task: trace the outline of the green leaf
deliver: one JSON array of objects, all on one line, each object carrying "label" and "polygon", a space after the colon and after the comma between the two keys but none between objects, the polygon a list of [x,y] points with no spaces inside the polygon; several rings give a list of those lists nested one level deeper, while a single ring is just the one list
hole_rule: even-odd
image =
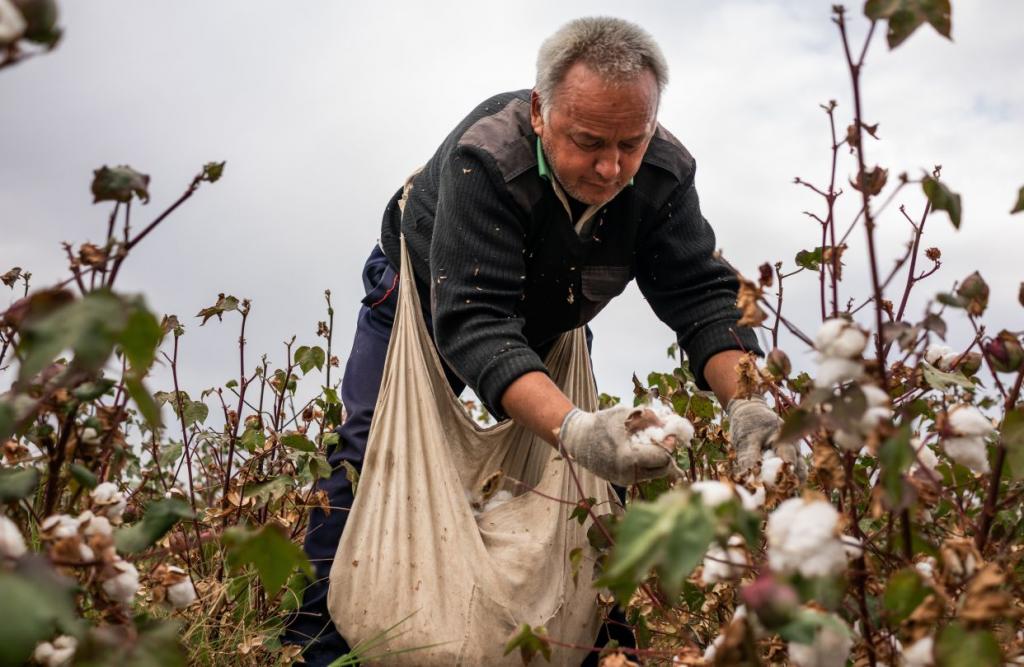
[{"label": "green leaf", "polygon": [[342,460],[341,464],[346,472],[346,477],[352,487],[353,496],[357,492],[360,476],[359,472],[349,460]]},{"label": "green leaf", "polygon": [[1010,214],[1015,214],[1024,211],[1024,185],[1019,189],[1017,200],[1013,208],[1011,209]]},{"label": "green leaf", "polygon": [[896,48],[916,31],[924,22],[924,18],[920,13],[906,9],[902,9],[895,12],[889,17],[888,24],[887,39],[890,49]]},{"label": "green leaf", "polygon": [[265,435],[261,429],[247,428],[238,442],[249,452],[252,453],[263,448],[265,441]]},{"label": "green leaf", "polygon": [[340,435],[336,432],[333,431],[328,433],[323,434],[321,441],[324,448],[332,447],[337,445],[340,441]]},{"label": "green leaf", "polygon": [[23,325],[18,348],[24,360],[19,371],[19,381],[24,382],[33,377],[65,349],[71,349],[74,353],[74,365],[89,371],[99,370],[109,357],[119,333],[127,320],[127,310],[118,298],[105,289],[89,293],[81,299],[61,305],[51,312],[37,319],[30,319]]},{"label": "green leaf", "polygon": [[94,382],[84,382],[72,391],[72,395],[80,401],[85,402],[94,400],[106,394],[112,389],[115,383],[112,379],[102,378]]},{"label": "green leaf", "polygon": [[922,361],[921,365],[923,377],[927,384],[936,389],[943,391],[949,387],[955,385],[971,389],[976,386],[960,371],[951,372],[941,371],[930,364]]},{"label": "green leaf", "polygon": [[893,574],[887,583],[883,599],[883,606],[889,614],[890,621],[897,624],[908,618],[911,614],[933,591],[931,587],[926,584],[915,568],[906,568]]},{"label": "green leaf", "polygon": [[1014,480],[1024,479],[1024,407],[1019,407],[1006,413],[1002,427],[1002,441],[1007,451],[1007,457]]},{"label": "green leaf", "polygon": [[812,251],[804,250],[799,251],[795,257],[795,263],[799,266],[806,269],[814,271],[818,271],[822,260],[823,250],[821,246]]},{"label": "green leaf", "polygon": [[293,478],[287,475],[281,475],[265,481],[257,483],[247,484],[244,488],[244,497],[252,499],[256,507],[260,507],[282,497],[292,489],[294,482]]},{"label": "green leaf", "polygon": [[282,445],[303,452],[316,452],[316,445],[302,434],[298,433],[290,433],[281,437],[280,441]]},{"label": "green leaf", "polygon": [[528,665],[536,654],[540,653],[550,663],[551,649],[546,630],[543,626],[532,627],[524,622],[520,627],[517,633],[506,643],[503,655],[507,655],[518,648],[524,665]]},{"label": "green leaf", "polygon": [[225,312],[235,311],[239,309],[239,303],[238,299],[230,295],[226,296],[222,293],[218,295],[218,300],[213,306],[201,309],[196,317],[202,317],[203,319],[200,326],[203,326],[210,318],[216,316],[220,322]]},{"label": "green leaf", "polygon": [[941,35],[951,40],[951,5],[950,0],[917,0],[919,7],[927,22]]},{"label": "green leaf", "polygon": [[14,433],[14,429],[16,421],[16,416],[14,408],[11,404],[5,401],[0,401],[0,440],[5,440],[11,437]]},{"label": "green leaf", "polygon": [[38,485],[40,474],[36,468],[0,468],[0,504],[19,500],[27,497],[33,493]]},{"label": "green leaf", "polygon": [[620,601],[625,602],[652,568],[656,568],[661,579],[661,585],[670,596],[678,594],[684,580],[702,559],[715,533],[714,519],[708,509],[698,500],[686,491],[673,491],[663,495],[653,502],[632,503],[615,532],[615,543],[606,572],[597,583],[598,586],[608,586]]},{"label": "green leaf", "polygon": [[157,501],[148,506],[142,520],[133,525],[118,530],[113,537],[118,551],[124,553],[135,553],[145,550],[154,544],[165,534],[181,519],[190,519],[195,517],[188,504],[178,498],[170,498]]},{"label": "green leaf", "polygon": [[865,16],[872,20],[879,20],[885,18],[889,18],[894,12],[898,10],[903,3],[902,0],[868,0],[865,4],[864,11]]},{"label": "green leaf", "polygon": [[71,582],[57,576],[48,565],[36,557],[29,556],[19,562],[16,571],[0,570],[0,596],[6,611],[0,624],[0,665],[27,665],[37,643],[49,639],[62,632],[75,632],[78,628],[70,590]]},{"label": "green leaf", "polygon": [[331,388],[332,387],[323,386],[324,401],[328,405],[340,405],[341,401],[335,389]]},{"label": "green leaf", "polygon": [[576,547],[570,551],[568,556],[574,585],[578,585],[578,577],[581,567],[583,559],[583,547]]},{"label": "green leaf", "polygon": [[324,479],[330,477],[332,471],[331,467],[326,458],[318,454],[314,454],[309,461],[309,471],[315,481],[317,478]]},{"label": "green leaf", "polygon": [[294,361],[300,368],[305,376],[314,367],[321,371],[326,360],[326,355],[323,349],[318,346],[309,347],[307,346],[301,346],[294,352]]},{"label": "green leaf", "polygon": [[712,399],[704,395],[697,393],[693,393],[690,397],[686,416],[700,418],[710,421],[714,419],[715,413],[715,404]]},{"label": "green leaf", "polygon": [[146,420],[151,429],[156,429],[162,424],[160,409],[149,390],[144,386],[143,382],[131,375],[125,376],[125,386],[128,393],[135,402],[140,412]]},{"label": "green leaf", "polygon": [[914,460],[914,454],[909,443],[911,434],[909,426],[903,424],[897,432],[880,446],[878,456],[881,469],[880,481],[885,492],[890,508],[897,509],[902,509],[906,499],[904,474]]},{"label": "green leaf", "polygon": [[163,469],[177,462],[181,456],[183,450],[183,446],[181,442],[172,442],[165,446],[161,452],[159,452],[159,464]]},{"label": "green leaf", "polygon": [[154,360],[157,348],[163,336],[163,330],[155,315],[147,309],[141,299],[135,299],[130,304],[130,311],[125,325],[118,338],[121,347],[129,361],[134,372],[141,377],[150,367]]},{"label": "green leaf", "polygon": [[137,171],[126,165],[121,165],[113,168],[104,166],[94,171],[94,177],[91,186],[91,191],[94,196],[94,203],[106,201],[129,202],[133,195],[139,198],[143,203],[147,203],[149,199],[148,188],[150,177]]},{"label": "green leaf", "polygon": [[808,410],[802,409],[797,409],[792,411],[785,417],[781,428],[777,437],[778,442],[782,443],[793,442],[798,440],[818,428],[820,420],[817,414]]},{"label": "green leaf", "polygon": [[569,520],[575,519],[581,525],[583,525],[589,517],[590,510],[596,502],[596,498],[591,497],[584,500],[579,500],[570,515]]},{"label": "green leaf", "polygon": [[183,404],[183,411],[182,420],[186,427],[196,423],[205,423],[206,418],[208,417],[209,409],[207,405],[200,401],[188,401]]},{"label": "green leaf", "polygon": [[72,476],[78,483],[82,487],[90,489],[95,488],[98,484],[98,480],[97,476],[84,466],[77,463],[71,463],[69,469]]},{"label": "green leaf", "polygon": [[947,188],[945,184],[927,175],[922,182],[922,188],[933,209],[947,212],[954,227],[959,230],[961,222],[961,199],[959,194],[954,193]]},{"label": "green leaf", "polygon": [[298,567],[312,579],[315,573],[302,549],[288,539],[277,524],[268,523],[256,531],[241,527],[233,527],[225,531],[222,539],[226,549],[228,566],[235,572],[244,565],[253,565],[269,596],[274,596],[289,578],[292,572]]},{"label": "green leaf", "polygon": [[202,180],[213,183],[219,180],[222,176],[226,162],[222,161],[220,162],[209,162],[204,165],[203,169]]},{"label": "green leaf", "polygon": [[960,622],[954,622],[939,631],[935,644],[934,653],[936,667],[998,667],[1003,664],[1001,650],[995,637],[988,630],[967,630]]}]

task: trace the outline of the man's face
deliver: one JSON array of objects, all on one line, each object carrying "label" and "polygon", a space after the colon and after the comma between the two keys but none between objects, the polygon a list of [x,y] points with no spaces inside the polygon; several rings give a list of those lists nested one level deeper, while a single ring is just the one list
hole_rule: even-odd
[{"label": "man's face", "polygon": [[634,80],[626,83],[608,83],[581,62],[569,68],[551,103],[546,121],[541,112],[541,101],[535,90],[531,102],[531,125],[541,140],[547,161],[563,189],[574,199],[587,204],[601,204],[611,199],[628,184],[638,170],[656,126],[658,91],[655,76],[647,69]]}]

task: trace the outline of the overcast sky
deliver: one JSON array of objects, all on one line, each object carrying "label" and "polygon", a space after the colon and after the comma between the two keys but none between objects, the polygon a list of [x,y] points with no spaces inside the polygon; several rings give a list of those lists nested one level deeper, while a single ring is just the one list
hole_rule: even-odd
[{"label": "overcast sky", "polygon": [[[360,267],[379,235],[381,214],[388,197],[475,104],[494,93],[533,85],[535,53],[542,40],[567,20],[581,15],[610,14],[637,22],[655,35],[672,68],[659,119],[696,155],[702,207],[727,257],[751,276],[762,261],[792,261],[796,251],[816,245],[817,225],[801,212],[824,210],[820,199],[792,182],[795,175],[824,186],[830,158],[827,120],[819,105],[835,98],[841,130],[850,119],[849,83],[835,26],[830,22],[830,1],[522,2],[501,11],[481,2],[154,2],[126,1],[61,2],[66,36],[55,52],[0,72],[0,272],[17,264],[33,272],[36,287],[65,276],[60,241],[102,241],[109,208],[89,203],[92,169],[126,163],[152,176],[150,205],[133,209],[139,226],[172,202],[205,161],[227,160],[223,181],[203,189],[133,252],[119,279],[122,290],[143,292],[156,313],[177,313],[189,329],[182,343],[182,384],[195,394],[236,374],[236,321],[199,327],[193,315],[223,292],[251,298],[250,360],[267,351],[276,364],[283,363],[281,342],[295,333],[299,344],[313,344],[317,320],[324,319],[323,289],[332,289],[336,310],[336,351],[345,361],[361,293]],[[868,162],[915,175],[939,162],[949,186],[963,195],[964,221],[958,234],[941,212],[928,220],[925,244],[942,248],[944,268],[921,287],[910,313],[918,319],[926,299],[977,268],[992,286],[989,326],[1022,329],[1017,293],[1024,240],[1024,215],[1008,215],[1024,177],[1024,4],[1016,0],[954,1],[953,43],[924,26],[897,51],[888,52],[881,29],[868,54],[863,91],[865,121],[879,124],[879,141],[867,145]],[[594,363],[601,390],[627,395],[632,373],[672,367],[664,352],[673,339],[633,286],[595,319]],[[786,283],[786,310],[811,334],[817,327],[817,283],[803,274]],[[910,229],[893,204],[878,223],[884,273],[901,251]],[[863,228],[853,234],[842,298],[867,295]],[[917,186],[899,199],[916,218],[924,205]],[[849,8],[857,45],[867,26],[857,2]],[[853,174],[854,160],[843,152],[839,182]],[[847,222],[857,194],[847,186],[842,211]],[[793,346],[796,365],[810,365],[812,356]],[[3,288],[0,305],[14,298]],[[967,341],[963,326],[953,336]]]}]

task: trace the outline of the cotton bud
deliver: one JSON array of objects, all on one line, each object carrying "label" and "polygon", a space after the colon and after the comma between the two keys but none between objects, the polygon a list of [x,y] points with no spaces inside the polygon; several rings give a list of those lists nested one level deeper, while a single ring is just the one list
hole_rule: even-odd
[{"label": "cotton bud", "polygon": [[792,369],[791,363],[789,357],[780,348],[775,348],[769,354],[766,359],[766,368],[775,378],[780,379],[788,377]]},{"label": "cotton bud", "polygon": [[47,540],[66,539],[77,535],[79,526],[78,520],[66,514],[57,514],[45,518],[40,525],[40,532],[42,539]]},{"label": "cotton bud", "polygon": [[769,629],[774,629],[785,625],[791,621],[800,604],[799,596],[793,587],[770,574],[758,576],[755,581],[741,589],[740,596],[747,607],[753,611],[761,622]]},{"label": "cotton bud", "polygon": [[842,543],[838,537],[839,514],[831,504],[822,500],[805,500],[801,498],[791,498],[781,503],[769,517],[766,529],[769,562],[773,570],[786,574],[797,572],[806,577],[818,577],[839,574],[846,568],[846,556]]},{"label": "cotton bud", "polygon": [[957,295],[967,302],[966,308],[971,315],[978,316],[982,315],[987,306],[989,297],[989,287],[978,272],[974,272],[963,281],[957,290]]},{"label": "cotton bud", "polygon": [[974,376],[980,368],[983,360],[981,353],[972,351],[965,354],[955,368],[967,376]]},{"label": "cotton bud", "polygon": [[858,357],[866,347],[868,339],[867,334],[853,323],[841,318],[834,318],[824,322],[815,339],[815,346],[819,353],[824,357],[851,359]]},{"label": "cotton bud", "polygon": [[1008,331],[1003,330],[994,338],[983,345],[983,349],[987,358],[997,372],[1012,373],[1020,370],[1024,359],[1024,349],[1016,336]]},{"label": "cotton bud", "polygon": [[102,438],[94,427],[86,427],[82,429],[80,437],[81,442],[90,445],[98,445],[102,443]]},{"label": "cotton bud", "polygon": [[16,524],[6,516],[0,515],[0,558],[15,559],[20,558],[26,551],[26,546],[22,535]]},{"label": "cotton bud", "polygon": [[111,576],[103,582],[102,587],[105,594],[114,601],[126,604],[131,601],[140,587],[139,574],[134,565],[124,560],[118,560],[111,564],[110,571]]},{"label": "cotton bud", "polygon": [[59,667],[69,664],[74,654],[77,647],[77,641],[74,637],[62,635],[58,637],[51,642],[41,642],[35,649],[33,653],[33,659],[38,663],[46,667]]},{"label": "cotton bud", "polygon": [[98,515],[106,516],[114,524],[120,523],[121,517],[126,507],[126,501],[123,496],[118,490],[116,484],[109,482],[104,482],[96,487],[90,494],[95,508]]}]

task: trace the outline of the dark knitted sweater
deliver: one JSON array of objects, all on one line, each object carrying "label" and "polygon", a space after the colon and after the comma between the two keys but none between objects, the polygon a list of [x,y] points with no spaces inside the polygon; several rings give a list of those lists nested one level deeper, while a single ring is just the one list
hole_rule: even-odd
[{"label": "dark knitted sweater", "polygon": [[399,233],[404,234],[421,296],[429,295],[438,350],[451,369],[475,391],[494,416],[505,418],[500,399],[511,382],[529,371],[546,371],[541,356],[561,333],[585,324],[634,278],[658,317],[674,330],[702,389],[708,387],[702,373],[707,360],[718,352],[741,347],[760,353],[752,330],[737,327],[736,278],[714,255],[715,235],[700,211],[694,183],[695,162],[683,145],[659,125],[633,182],[597,212],[587,234],[579,235],[552,186],[538,171],[537,139],[529,120],[529,90],[496,95],[475,108],[452,132],[413,181],[403,218],[398,211],[399,190],[385,210],[380,246],[395,267],[400,263]]}]

